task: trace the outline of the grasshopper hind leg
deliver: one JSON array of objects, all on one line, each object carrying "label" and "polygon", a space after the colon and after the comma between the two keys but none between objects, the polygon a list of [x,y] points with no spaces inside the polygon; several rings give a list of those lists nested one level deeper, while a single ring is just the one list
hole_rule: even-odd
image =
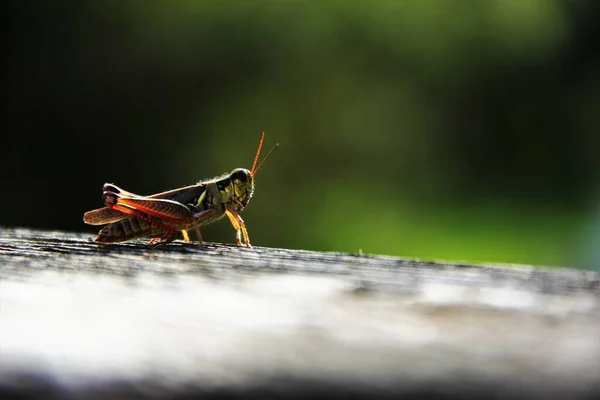
[{"label": "grasshopper hind leg", "polygon": [[154,246],[159,245],[163,245],[172,242],[175,238],[175,231],[173,230],[168,230],[165,234],[159,237],[152,238],[149,242],[148,244]]}]

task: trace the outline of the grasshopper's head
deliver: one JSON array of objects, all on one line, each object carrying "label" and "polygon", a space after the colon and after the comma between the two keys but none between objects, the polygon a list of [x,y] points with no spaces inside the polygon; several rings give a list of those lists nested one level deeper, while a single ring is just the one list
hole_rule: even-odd
[{"label": "grasshopper's head", "polygon": [[246,207],[252,196],[254,189],[253,175],[249,170],[242,168],[238,168],[233,170],[230,176],[233,190],[233,197],[235,200],[233,203],[233,207],[235,211],[241,211]]},{"label": "grasshopper's head", "polygon": [[252,196],[254,191],[254,177],[271,154],[279,144],[275,145],[258,165],[257,164],[264,138],[264,132],[263,132],[255,158],[253,165],[251,170],[239,168],[233,170],[230,176],[233,188],[233,196],[235,200],[233,203],[233,207],[235,211],[241,211],[246,207]]}]

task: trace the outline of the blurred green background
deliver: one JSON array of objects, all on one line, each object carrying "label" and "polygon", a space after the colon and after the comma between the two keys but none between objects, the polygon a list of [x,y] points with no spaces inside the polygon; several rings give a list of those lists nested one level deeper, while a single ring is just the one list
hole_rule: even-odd
[{"label": "blurred green background", "polygon": [[[3,136],[0,164],[3,186],[0,202],[0,225],[93,232],[99,229],[82,224],[83,211],[102,206],[101,184],[109,181],[138,194],[149,194],[186,185],[241,167],[250,167],[262,131],[266,132],[266,150],[278,141],[281,145],[258,175],[255,197],[243,213],[253,245],[440,259],[592,267],[600,263],[600,165],[597,154],[600,142],[600,8],[597,1],[510,0],[330,1],[31,1],[7,1],[2,4],[4,33]],[[233,243],[236,235],[228,222],[223,221],[202,230],[207,241]]]}]

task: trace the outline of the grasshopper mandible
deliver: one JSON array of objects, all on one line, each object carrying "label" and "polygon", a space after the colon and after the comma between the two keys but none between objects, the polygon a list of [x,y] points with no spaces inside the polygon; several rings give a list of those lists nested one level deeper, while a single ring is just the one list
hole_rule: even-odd
[{"label": "grasshopper mandible", "polygon": [[95,240],[100,243],[114,243],[142,237],[162,235],[151,239],[149,244],[164,244],[173,241],[177,232],[181,232],[185,241],[189,242],[188,230],[194,229],[198,239],[198,245],[202,247],[202,238],[199,226],[214,222],[226,215],[236,231],[237,244],[242,246],[242,236],[245,245],[250,248],[250,243],[244,222],[239,214],[247,205],[254,192],[254,177],[271,154],[279,145],[278,142],[257,166],[258,160],[264,139],[263,131],[251,171],[238,167],[229,174],[181,188],[148,196],[141,196],[124,190],[107,182],[103,188],[103,198],[105,207],[86,212],[83,217],[84,222],[91,225],[104,225]]}]

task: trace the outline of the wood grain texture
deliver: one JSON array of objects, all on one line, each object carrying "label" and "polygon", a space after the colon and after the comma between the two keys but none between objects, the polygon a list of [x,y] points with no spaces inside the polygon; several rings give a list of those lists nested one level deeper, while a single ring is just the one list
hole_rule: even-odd
[{"label": "wood grain texture", "polygon": [[0,398],[194,398],[199,396],[232,398],[254,396],[303,398],[318,395],[412,398],[549,398],[590,399],[600,396],[600,284],[599,274],[586,271],[515,266],[476,266],[383,257],[255,247],[248,249],[231,245],[207,244],[204,249],[178,241],[162,247],[149,247],[142,241],[106,246],[96,245],[90,235],[1,228],[0,234]]}]

